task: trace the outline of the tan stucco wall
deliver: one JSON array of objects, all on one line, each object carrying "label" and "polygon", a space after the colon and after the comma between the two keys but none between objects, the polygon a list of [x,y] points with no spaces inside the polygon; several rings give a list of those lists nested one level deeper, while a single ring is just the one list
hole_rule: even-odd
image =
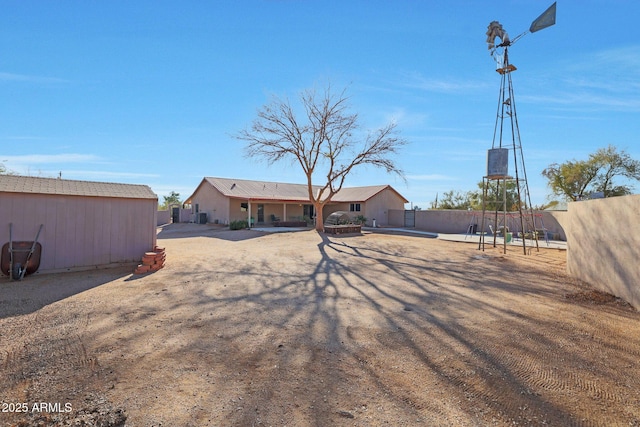
[{"label": "tan stucco wall", "polygon": [[385,189],[367,201],[364,214],[367,219],[367,225],[372,225],[372,220],[376,218],[376,224],[382,226],[386,226],[390,225],[390,219],[389,210],[402,210],[404,207],[404,200],[395,192],[389,189]]},{"label": "tan stucco wall", "polygon": [[395,192],[389,189],[385,189],[369,199],[365,202],[352,202],[361,204],[361,211],[350,211],[351,202],[339,203],[329,203],[323,210],[323,216],[325,220],[332,213],[338,211],[344,211],[348,212],[352,218],[362,215],[367,218],[366,225],[372,226],[374,218],[377,226],[385,226],[392,225],[389,220],[391,211],[404,209],[404,200]]},{"label": "tan stucco wall", "polygon": [[229,199],[206,182],[199,187],[191,198],[192,211],[195,217],[196,204],[197,204],[200,212],[206,212],[208,222],[214,223],[216,220],[222,224],[228,224],[230,220],[230,203]]},{"label": "tan stucco wall", "polygon": [[404,209],[390,209],[388,212],[388,224],[389,226],[398,227],[403,227],[404,225]]},{"label": "tan stucco wall", "polygon": [[586,282],[597,289],[613,294],[632,304],[635,308],[640,310],[640,268],[638,268],[638,255],[640,251],[640,235],[637,231],[637,227],[640,222],[640,195],[633,195],[570,203],[568,209],[568,219],[566,225],[568,252],[567,250],[567,270],[569,274]]},{"label": "tan stucco wall", "polygon": [[[258,219],[258,205],[260,204],[264,205],[264,223],[267,224],[272,223],[271,214],[283,221],[285,220],[285,203],[281,202],[259,201],[255,200],[251,202],[251,216],[256,222]],[[247,220],[249,212],[241,209],[241,203],[249,203],[245,200],[237,199],[230,199],[230,220]],[[286,219],[289,220],[300,219],[303,215],[303,205],[296,203],[286,203]]]},{"label": "tan stucco wall", "polygon": [[156,242],[157,199],[125,199],[115,198],[6,193],[0,193],[0,246],[9,241],[9,223],[13,223],[13,240],[34,241],[40,223],[44,225],[38,240],[42,246],[42,256],[38,272],[74,270],[120,263],[139,262],[146,251],[152,250]]}]

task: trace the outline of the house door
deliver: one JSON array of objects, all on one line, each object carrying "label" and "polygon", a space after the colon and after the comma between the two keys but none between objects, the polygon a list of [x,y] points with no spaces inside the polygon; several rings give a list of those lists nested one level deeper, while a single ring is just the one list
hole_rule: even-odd
[{"label": "house door", "polygon": [[175,223],[179,223],[180,221],[180,208],[178,207],[172,207],[172,211],[171,216],[172,214],[172,222]]},{"label": "house door", "polygon": [[258,204],[257,211],[257,222],[259,223],[263,223],[264,221],[264,205],[262,204]]},{"label": "house door", "polygon": [[314,216],[314,206],[312,205],[304,205],[303,208],[303,215],[311,220],[313,220]]}]

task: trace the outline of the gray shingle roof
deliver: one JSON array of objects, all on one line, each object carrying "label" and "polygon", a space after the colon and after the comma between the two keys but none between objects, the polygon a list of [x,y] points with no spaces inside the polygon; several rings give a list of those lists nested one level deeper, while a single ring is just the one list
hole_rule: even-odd
[{"label": "gray shingle roof", "polygon": [[157,195],[146,185],[125,184],[101,182],[83,181],[11,175],[0,175],[0,192],[17,193],[59,195],[80,196],[121,198],[144,199],[157,199]]}]

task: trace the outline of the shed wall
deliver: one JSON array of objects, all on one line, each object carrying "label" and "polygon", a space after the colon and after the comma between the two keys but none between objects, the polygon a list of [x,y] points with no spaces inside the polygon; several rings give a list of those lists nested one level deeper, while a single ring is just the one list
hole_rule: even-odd
[{"label": "shed wall", "polygon": [[43,228],[38,240],[42,246],[42,256],[39,272],[79,269],[139,261],[144,253],[152,249],[156,243],[156,229],[157,199],[131,199],[31,194],[0,193],[0,244],[9,242],[9,223],[13,224],[13,240],[34,241],[39,225],[43,223]]}]

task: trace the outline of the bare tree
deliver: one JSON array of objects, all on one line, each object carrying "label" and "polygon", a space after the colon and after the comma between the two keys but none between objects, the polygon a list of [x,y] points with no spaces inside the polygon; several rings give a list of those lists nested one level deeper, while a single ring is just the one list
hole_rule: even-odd
[{"label": "bare tree", "polygon": [[[289,160],[300,165],[306,177],[309,197],[314,206],[316,214],[316,230],[323,231],[323,208],[342,187],[348,174],[356,167],[366,165],[384,168],[388,172],[396,173],[404,178],[403,173],[391,158],[406,141],[398,136],[394,122],[365,135],[360,134],[357,114],[349,112],[348,98],[344,89],[338,96],[332,94],[330,85],[320,96],[313,90],[305,90],[300,95],[300,101],[305,113],[296,114],[288,99],[274,97],[271,102],[260,109],[250,129],[243,130],[236,137],[247,142],[245,149],[247,157],[262,157],[270,164],[283,160]],[[318,191],[314,191],[314,182],[315,178],[322,182]]]}]

